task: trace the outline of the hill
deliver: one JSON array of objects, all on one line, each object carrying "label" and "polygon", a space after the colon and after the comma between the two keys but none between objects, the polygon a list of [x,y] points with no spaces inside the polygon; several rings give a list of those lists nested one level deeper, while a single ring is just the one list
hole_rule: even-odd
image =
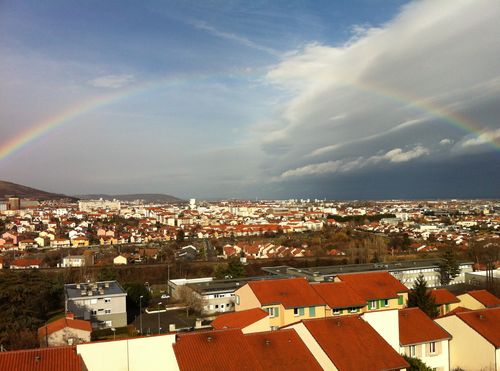
[{"label": "hill", "polygon": [[119,195],[97,194],[88,194],[86,195],[80,195],[74,196],[83,199],[101,199],[99,198],[110,200],[114,199],[122,201],[129,201],[142,200],[147,203],[180,203],[186,201],[173,196],[164,194],[125,194]]},{"label": "hill", "polygon": [[61,194],[52,193],[18,184],[10,182],[0,180],[0,198],[4,198],[7,196],[14,196],[22,198],[28,198],[40,200],[54,200],[67,199],[77,201],[77,198]]}]

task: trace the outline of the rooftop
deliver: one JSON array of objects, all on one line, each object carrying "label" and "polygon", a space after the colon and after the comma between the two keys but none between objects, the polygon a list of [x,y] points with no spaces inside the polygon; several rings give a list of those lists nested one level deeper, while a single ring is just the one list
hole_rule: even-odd
[{"label": "rooftop", "polygon": [[76,354],[76,347],[56,347],[52,348],[46,348],[23,350],[4,352],[0,352],[0,370],[12,370],[35,371],[79,371],[83,370],[84,364],[80,355]]},{"label": "rooftop", "polygon": [[262,281],[255,281],[247,282],[261,304],[262,305],[277,304],[281,304],[286,308],[325,305],[325,302],[311,286],[307,280],[303,278],[290,278],[286,279],[281,279]]},{"label": "rooftop", "polygon": [[452,337],[443,329],[418,308],[407,308],[399,310],[399,336],[401,345],[410,345],[446,339],[450,339]]},{"label": "rooftop", "polygon": [[447,304],[454,303],[459,303],[460,301],[457,297],[448,290],[443,288],[439,289],[430,290],[431,294],[434,298],[437,305]]},{"label": "rooftop", "polygon": [[346,316],[306,320],[302,321],[304,325],[338,369],[344,371],[355,371],[392,370],[405,368],[409,366],[405,360],[366,322],[358,316],[350,316]]},{"label": "rooftop", "polygon": [[366,300],[358,294],[345,282],[333,282],[329,283],[324,283],[312,284],[311,286],[323,299],[330,308],[338,308],[361,307],[367,304]]},{"label": "rooftop", "polygon": [[241,329],[250,325],[268,316],[268,313],[260,308],[254,308],[252,309],[246,310],[219,315],[211,324],[214,329],[233,328]]},{"label": "rooftop", "polygon": [[79,283],[67,284],[64,286],[65,294],[68,299],[75,299],[85,297],[101,296],[122,295],[126,295],[125,291],[122,288],[117,281],[101,281],[103,282],[85,283]]},{"label": "rooftop", "polygon": [[500,299],[496,297],[496,296],[485,290],[476,290],[472,291],[470,291],[467,293],[486,307],[491,308],[500,306]]},{"label": "rooftop", "polygon": [[500,307],[492,308],[458,313],[455,315],[472,328],[497,348],[500,348]]},{"label": "rooftop", "polygon": [[363,273],[343,274],[336,277],[340,280],[349,284],[351,288],[364,298],[366,301],[379,299],[397,298],[398,293],[409,292],[408,288],[401,283],[388,272],[367,272]]}]

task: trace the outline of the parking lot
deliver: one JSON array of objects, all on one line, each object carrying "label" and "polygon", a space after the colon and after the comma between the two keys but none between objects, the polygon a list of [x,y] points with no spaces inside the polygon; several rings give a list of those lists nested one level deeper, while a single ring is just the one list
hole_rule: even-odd
[{"label": "parking lot", "polygon": [[[179,310],[174,310],[165,312],[148,314],[143,311],[142,318],[142,322],[143,334],[158,334],[158,324],[160,324],[160,333],[165,333],[169,331],[169,325],[174,323],[177,329],[194,327],[196,320],[195,318],[186,318],[186,313],[184,309]],[[138,315],[132,323],[140,332],[140,318]]]}]

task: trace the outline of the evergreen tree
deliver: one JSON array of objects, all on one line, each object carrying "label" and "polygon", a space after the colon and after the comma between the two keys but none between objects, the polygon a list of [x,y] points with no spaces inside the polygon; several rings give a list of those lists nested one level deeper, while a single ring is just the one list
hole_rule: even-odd
[{"label": "evergreen tree", "polygon": [[427,287],[427,283],[422,274],[417,277],[417,278],[409,294],[408,299],[408,307],[417,307],[419,308],[430,317],[434,318],[438,316],[438,310],[434,298],[431,294]]},{"label": "evergreen tree", "polygon": [[442,256],[442,261],[439,265],[440,277],[440,281],[442,285],[447,285],[456,277],[460,274],[460,269],[454,253],[451,249],[447,249]]},{"label": "evergreen tree", "polygon": [[434,369],[427,365],[422,361],[420,359],[411,357],[404,355],[403,354],[403,358],[410,364],[410,368],[406,369],[409,371],[431,371]]}]

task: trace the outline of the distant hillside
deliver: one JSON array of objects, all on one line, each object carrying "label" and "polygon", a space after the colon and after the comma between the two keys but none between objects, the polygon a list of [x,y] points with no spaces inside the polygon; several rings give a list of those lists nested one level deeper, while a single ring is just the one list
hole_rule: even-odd
[{"label": "distant hillside", "polygon": [[22,198],[30,198],[40,200],[54,200],[67,199],[77,201],[77,198],[76,198],[62,194],[57,194],[44,191],[40,190],[17,184],[10,182],[0,180],[0,198],[3,198],[7,196],[14,196]]},{"label": "distant hillside", "polygon": [[110,200],[114,199],[122,201],[129,201],[142,200],[147,203],[178,203],[186,201],[173,196],[164,194],[129,194],[119,195],[97,194],[88,194],[86,195],[80,195],[74,196],[83,199],[103,199]]}]

